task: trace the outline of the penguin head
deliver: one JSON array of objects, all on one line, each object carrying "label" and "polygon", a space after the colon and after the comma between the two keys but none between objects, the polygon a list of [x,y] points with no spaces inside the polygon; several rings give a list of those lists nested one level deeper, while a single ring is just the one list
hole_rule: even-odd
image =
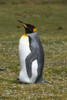
[{"label": "penguin head", "polygon": [[37,30],[35,26],[33,25],[27,24],[19,20],[18,21],[24,26],[25,30],[25,31],[27,34],[36,32]]}]

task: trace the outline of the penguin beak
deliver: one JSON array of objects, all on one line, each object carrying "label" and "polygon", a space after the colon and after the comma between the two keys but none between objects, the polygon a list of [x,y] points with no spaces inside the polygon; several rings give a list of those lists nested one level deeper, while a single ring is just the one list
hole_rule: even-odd
[{"label": "penguin beak", "polygon": [[23,22],[20,20],[17,21],[20,22],[26,29],[27,27],[27,25]]}]

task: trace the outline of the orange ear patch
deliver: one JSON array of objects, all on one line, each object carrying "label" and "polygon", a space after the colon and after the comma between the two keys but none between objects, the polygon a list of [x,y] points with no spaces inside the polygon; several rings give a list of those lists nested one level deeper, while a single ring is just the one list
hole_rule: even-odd
[{"label": "orange ear patch", "polygon": [[34,27],[33,32],[36,32],[38,30],[35,28]]}]

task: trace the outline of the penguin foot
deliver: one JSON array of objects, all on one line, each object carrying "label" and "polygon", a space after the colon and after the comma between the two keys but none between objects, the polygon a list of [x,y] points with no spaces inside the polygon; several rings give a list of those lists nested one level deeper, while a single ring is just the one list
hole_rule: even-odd
[{"label": "penguin foot", "polygon": [[42,80],[43,81],[39,81],[36,83],[50,83],[48,81]]},{"label": "penguin foot", "polygon": [[42,76],[36,83],[50,83],[47,81],[43,80]]},{"label": "penguin foot", "polygon": [[19,80],[21,79],[17,78],[18,82],[21,84],[27,84],[29,83],[25,83]]},{"label": "penguin foot", "polygon": [[22,83],[18,77],[17,79],[20,84],[22,84],[23,83],[23,81]]},{"label": "penguin foot", "polygon": [[41,83],[50,83],[48,81],[42,80]]},{"label": "penguin foot", "polygon": [[0,65],[0,71],[3,71],[4,69],[4,67],[3,69]]}]

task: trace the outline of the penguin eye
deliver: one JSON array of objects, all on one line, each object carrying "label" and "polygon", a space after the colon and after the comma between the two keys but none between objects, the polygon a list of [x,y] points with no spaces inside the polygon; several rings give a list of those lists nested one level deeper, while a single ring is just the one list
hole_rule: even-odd
[{"label": "penguin eye", "polygon": [[33,32],[36,32],[38,30],[35,28],[34,27]]}]

